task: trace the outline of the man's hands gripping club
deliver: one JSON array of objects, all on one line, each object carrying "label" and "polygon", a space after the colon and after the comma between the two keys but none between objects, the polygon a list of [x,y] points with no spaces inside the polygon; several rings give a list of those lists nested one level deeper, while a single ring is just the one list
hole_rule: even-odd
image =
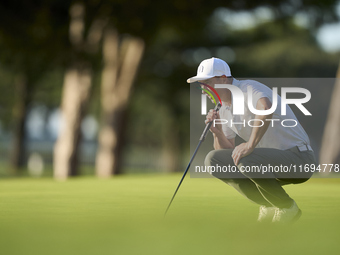
[{"label": "man's hands gripping club", "polygon": [[[216,119],[220,119],[220,115],[219,114],[216,110],[212,109],[211,109],[206,116],[205,124],[212,122]],[[213,134],[222,132],[222,126],[221,124],[213,123],[210,129],[210,130]]]}]

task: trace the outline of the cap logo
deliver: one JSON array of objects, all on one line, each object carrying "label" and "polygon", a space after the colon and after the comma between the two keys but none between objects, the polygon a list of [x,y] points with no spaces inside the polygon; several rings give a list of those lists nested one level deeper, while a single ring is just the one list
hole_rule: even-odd
[{"label": "cap logo", "polygon": [[203,73],[204,67],[205,66],[201,65],[200,68],[199,72],[202,73]]}]

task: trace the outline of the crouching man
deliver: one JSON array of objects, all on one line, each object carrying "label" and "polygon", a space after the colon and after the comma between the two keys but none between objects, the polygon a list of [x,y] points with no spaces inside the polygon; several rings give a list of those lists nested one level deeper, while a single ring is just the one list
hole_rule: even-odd
[{"label": "crouching man", "polygon": [[[308,136],[288,105],[286,109],[286,115],[281,116],[281,97],[277,98],[277,108],[273,113],[266,115],[254,115],[248,106],[248,96],[252,98],[253,108],[262,111],[271,109],[273,100],[272,89],[254,80],[238,80],[232,77],[228,64],[222,60],[217,58],[203,60],[198,68],[196,76],[188,79],[188,83],[199,81],[203,87],[207,85],[215,88],[222,101],[222,106],[219,112],[210,110],[206,117],[206,123],[216,120],[210,129],[214,138],[214,149],[205,157],[205,166],[236,166],[239,171],[233,172],[214,173],[213,175],[234,188],[243,196],[260,206],[258,221],[287,222],[293,222],[301,217],[301,211],[294,200],[286,192],[282,186],[289,184],[298,184],[303,183],[311,177],[311,172],[300,172],[298,166],[308,164],[315,164],[315,157]],[[232,94],[229,89],[215,86],[217,84],[227,84],[235,86],[243,93],[244,103],[244,114],[239,115],[233,114]],[[281,124],[284,119],[293,120],[296,125],[287,126]],[[242,138],[245,142],[235,146],[235,139],[236,135]],[[229,124],[219,124],[221,119],[227,120]]]}]

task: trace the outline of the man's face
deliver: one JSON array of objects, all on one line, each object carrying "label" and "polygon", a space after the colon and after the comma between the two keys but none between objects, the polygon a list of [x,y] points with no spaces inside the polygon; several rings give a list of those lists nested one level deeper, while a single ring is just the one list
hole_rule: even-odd
[{"label": "man's face", "polygon": [[205,80],[200,81],[198,82],[204,83],[214,88],[214,84],[215,86],[214,82],[216,78],[215,77]]}]

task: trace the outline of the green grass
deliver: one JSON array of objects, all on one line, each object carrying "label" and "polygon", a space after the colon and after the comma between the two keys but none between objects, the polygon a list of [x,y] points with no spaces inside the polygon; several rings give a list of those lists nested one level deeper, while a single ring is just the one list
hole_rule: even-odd
[{"label": "green grass", "polygon": [[47,178],[39,179],[8,179],[0,181],[0,253],[4,255],[20,254],[25,255],[57,255],[146,254],[273,254],[338,254],[340,250],[339,240],[340,224],[340,179],[313,179],[304,184],[287,186],[285,190],[297,201],[303,212],[302,218],[296,224],[282,226],[256,223],[258,207],[246,200],[230,187],[216,179],[200,179],[186,178],[165,220],[162,215],[182,175],[175,175],[138,175],[117,177],[109,180],[100,180],[89,177],[74,179],[64,182],[57,182]]}]

